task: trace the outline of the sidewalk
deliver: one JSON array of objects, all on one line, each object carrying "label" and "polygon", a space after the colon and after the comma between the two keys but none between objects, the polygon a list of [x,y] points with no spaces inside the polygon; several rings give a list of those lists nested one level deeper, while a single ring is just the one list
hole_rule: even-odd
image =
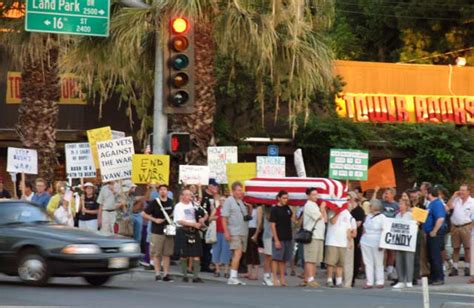
[{"label": "sidewalk", "polygon": [[[468,284],[469,277],[459,276],[455,277],[446,277],[446,281],[444,285],[440,286],[429,286],[430,292],[464,294],[474,295],[474,284]],[[216,278],[213,273],[200,273],[200,276],[203,280],[218,283],[227,283],[227,279],[222,277]],[[249,286],[258,286],[263,287],[262,281],[263,281],[262,275],[263,275],[262,269],[260,268],[260,280],[250,280],[243,278],[239,278]],[[298,287],[298,286],[302,280],[296,276],[291,276],[287,275],[287,282],[290,287]],[[170,274],[174,277],[176,281],[180,281],[183,276],[178,266],[172,266]],[[326,271],[318,268],[317,280],[324,288],[326,281]],[[136,273],[140,273],[154,278],[154,271],[150,270],[146,270],[141,267],[135,270]],[[356,280],[354,289],[362,289],[362,288],[366,280]],[[415,286],[411,289],[406,289],[421,292],[422,292],[421,280],[418,286]],[[385,281],[385,289],[389,290],[391,281]],[[298,275],[302,273],[302,270],[299,266],[296,271]],[[191,273],[188,277],[192,277]],[[288,268],[288,274],[290,271]]]}]

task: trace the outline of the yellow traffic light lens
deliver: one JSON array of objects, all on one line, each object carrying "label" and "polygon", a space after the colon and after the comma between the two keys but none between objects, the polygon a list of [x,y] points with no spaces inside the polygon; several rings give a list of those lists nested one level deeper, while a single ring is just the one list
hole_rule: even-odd
[{"label": "yellow traffic light lens", "polygon": [[175,75],[173,79],[173,84],[175,87],[180,88],[188,84],[189,80],[189,76],[187,74],[183,73],[179,73]]},{"label": "yellow traffic light lens", "polygon": [[189,24],[187,20],[185,18],[179,17],[181,18],[177,18],[172,21],[172,28],[174,33],[176,34],[180,34],[184,33],[188,31]]},{"label": "yellow traffic light lens", "polygon": [[183,36],[179,36],[174,38],[173,39],[171,42],[171,46],[173,50],[177,52],[181,52],[185,50],[189,47],[189,42],[187,38]]}]

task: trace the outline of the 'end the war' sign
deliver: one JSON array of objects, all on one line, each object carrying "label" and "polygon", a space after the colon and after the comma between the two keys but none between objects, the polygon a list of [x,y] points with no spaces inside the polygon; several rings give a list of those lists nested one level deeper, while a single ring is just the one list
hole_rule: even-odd
[{"label": "'end the war' sign", "polygon": [[129,179],[132,177],[132,157],[134,153],[133,137],[127,137],[123,138],[100,142],[97,143],[97,148],[102,179],[103,182],[107,182],[116,180]]},{"label": "'end the war' sign", "polygon": [[157,155],[141,154],[133,155],[132,182],[136,184],[169,184],[170,164],[170,157],[167,155]]},{"label": "'end the war' sign", "polygon": [[89,143],[71,143],[65,145],[66,169],[67,177],[72,178],[96,178],[96,171],[92,155],[90,148]]},{"label": "'end the war' sign", "polygon": [[8,149],[7,168],[7,172],[14,173],[38,174],[38,162],[37,151],[35,150],[9,147]]},{"label": "'end the war' sign", "polygon": [[380,242],[380,248],[402,251],[415,252],[416,246],[418,227],[417,223],[413,220],[393,219],[388,218],[384,220],[384,225]]}]

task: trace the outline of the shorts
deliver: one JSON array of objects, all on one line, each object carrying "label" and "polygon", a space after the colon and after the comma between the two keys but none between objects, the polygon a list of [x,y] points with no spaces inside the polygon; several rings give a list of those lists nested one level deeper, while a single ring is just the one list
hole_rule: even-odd
[{"label": "shorts", "polygon": [[322,240],[316,239],[312,239],[312,241],[308,244],[304,244],[304,250],[303,248],[304,256],[304,261],[309,263],[313,263],[317,264],[322,262],[323,260],[324,248],[324,241]]},{"label": "shorts", "polygon": [[247,249],[247,240],[248,236],[231,236],[231,239],[229,243],[231,251],[232,250],[240,250],[245,253]]},{"label": "shorts", "polygon": [[264,251],[264,255],[272,256],[272,238],[264,238],[263,241]]},{"label": "shorts", "polygon": [[150,249],[150,256],[153,257],[161,257],[165,256],[168,257],[173,255],[174,251],[174,237],[162,235],[160,234],[151,234]]},{"label": "shorts", "polygon": [[281,241],[281,249],[276,249],[274,241],[272,244],[272,260],[280,262],[290,262],[293,256],[293,251],[294,245],[292,241]]},{"label": "shorts", "polygon": [[467,224],[467,225],[459,227],[452,225],[451,232],[451,239],[452,247],[455,249],[461,248],[461,244],[464,248],[470,248],[471,237],[471,233],[472,229],[471,224]]},{"label": "shorts", "polygon": [[184,229],[181,227],[177,229],[175,241],[175,255],[176,255],[182,258],[195,257],[202,257],[202,242],[200,232],[196,231],[194,233],[195,238],[194,239],[194,243],[189,243],[186,235]]},{"label": "shorts", "polygon": [[326,248],[325,263],[330,266],[343,267],[344,267],[346,250],[347,248],[344,247],[326,246]]}]

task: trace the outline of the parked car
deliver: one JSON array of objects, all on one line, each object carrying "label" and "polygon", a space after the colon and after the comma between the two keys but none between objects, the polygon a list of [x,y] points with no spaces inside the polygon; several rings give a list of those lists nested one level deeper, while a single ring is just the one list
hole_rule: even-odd
[{"label": "parked car", "polygon": [[109,281],[112,276],[128,272],[129,270],[138,266],[138,262],[141,256],[139,245],[131,239],[113,235],[107,236],[94,232],[85,231],[53,223],[43,209],[30,202],[6,200],[8,201],[0,201],[0,272],[13,276],[17,276],[26,283],[32,285],[45,285],[50,277],[82,277],[90,284],[97,286],[102,285]]}]

